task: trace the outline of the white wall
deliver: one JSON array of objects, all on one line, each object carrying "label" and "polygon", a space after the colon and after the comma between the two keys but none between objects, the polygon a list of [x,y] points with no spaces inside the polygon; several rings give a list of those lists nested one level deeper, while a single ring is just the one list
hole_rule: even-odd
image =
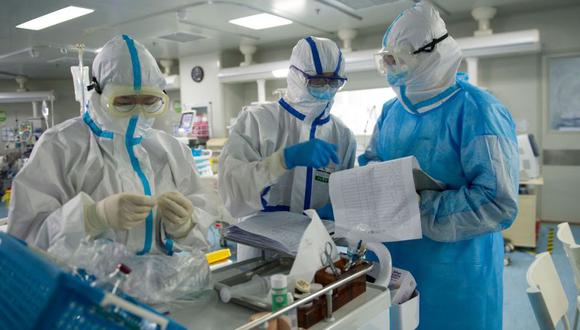
[{"label": "white wall", "polygon": [[[546,132],[543,128],[544,102],[542,91],[543,75],[542,68],[544,56],[566,52],[580,52],[580,39],[577,34],[580,30],[580,5],[575,5],[558,9],[524,13],[517,15],[506,16],[501,13],[492,22],[492,27],[495,32],[505,32],[535,28],[539,29],[542,40],[543,51],[539,54],[486,59],[481,60],[479,66],[479,77],[480,85],[485,87],[496,96],[508,107],[516,121],[524,119],[528,122],[528,130],[535,135],[544,149],[580,149],[580,133],[563,135]],[[540,217],[545,220],[580,222],[580,204],[577,196],[580,185],[580,166],[543,166],[543,172],[546,183],[542,190],[540,201]],[[385,87],[384,79],[375,72],[351,73],[345,90]],[[235,97],[226,91],[224,95],[226,103],[239,104],[241,99],[247,104],[257,99],[256,86],[253,82],[229,86],[228,90],[235,90]],[[354,50],[379,48],[383,32],[387,28],[386,23],[384,27],[362,32],[353,43]],[[286,48],[278,46],[267,49],[259,49],[254,57],[259,62],[275,61],[290,58],[292,40]],[[447,28],[455,38],[471,36],[477,25],[473,19],[450,23]],[[267,81],[267,95],[270,100],[271,90],[285,85],[285,80]],[[236,113],[236,108],[229,108],[229,114]]]},{"label": "white wall", "polygon": [[[198,55],[180,58],[179,63],[180,85],[180,91],[182,104],[187,105],[203,106],[211,103],[212,114],[209,119],[212,130],[213,137],[222,137],[226,136],[226,120],[227,116],[224,105],[229,103],[224,101],[223,89],[218,80],[217,75],[220,64],[220,53],[211,53],[204,55]],[[191,77],[191,69],[196,66],[201,66],[205,74],[204,80],[199,83],[194,82]]]}]

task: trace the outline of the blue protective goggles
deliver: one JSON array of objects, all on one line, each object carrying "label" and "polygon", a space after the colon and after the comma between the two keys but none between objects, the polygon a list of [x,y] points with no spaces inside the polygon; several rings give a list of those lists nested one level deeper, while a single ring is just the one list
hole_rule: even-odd
[{"label": "blue protective goggles", "polygon": [[307,87],[311,87],[318,88],[326,86],[329,86],[336,89],[339,89],[343,87],[347,80],[347,77],[341,77],[336,75],[332,76],[316,75],[310,75],[306,73],[297,67],[292,64],[290,67],[300,72],[305,78]]}]

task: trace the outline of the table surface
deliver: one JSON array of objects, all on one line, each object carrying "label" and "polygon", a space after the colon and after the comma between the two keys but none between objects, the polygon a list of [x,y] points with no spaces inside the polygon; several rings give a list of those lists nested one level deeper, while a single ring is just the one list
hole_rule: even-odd
[{"label": "table surface", "polygon": [[520,180],[519,184],[522,185],[544,185],[544,181],[543,177],[539,177],[537,178],[526,180]]},{"label": "table surface", "polygon": [[[195,301],[180,301],[169,308],[171,318],[190,329],[234,329],[249,322],[250,316],[258,312],[233,303],[222,303],[215,289],[207,292]],[[390,293],[388,289],[367,282],[367,291],[332,314],[335,318],[333,322],[322,321],[310,329],[352,329],[367,323],[376,316],[388,309],[390,302]],[[246,271],[255,267],[255,263],[249,262],[243,262],[225,267],[212,273],[213,281],[220,281]]]},{"label": "table surface", "polygon": [[[170,317],[190,329],[234,329],[249,322],[249,317],[257,312],[232,303],[226,304],[220,301],[218,295],[214,290],[204,295],[198,300],[194,302],[180,302],[174,307],[170,309]],[[333,322],[322,321],[310,329],[316,330],[321,329],[352,329],[355,324],[361,325],[388,308],[390,298],[389,291],[368,284],[366,292],[338,310],[333,315],[335,319]]]}]

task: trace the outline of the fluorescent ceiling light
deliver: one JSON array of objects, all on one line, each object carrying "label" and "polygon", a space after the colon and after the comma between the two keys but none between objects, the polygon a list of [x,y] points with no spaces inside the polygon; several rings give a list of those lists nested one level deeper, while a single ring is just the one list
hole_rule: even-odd
[{"label": "fluorescent ceiling light", "polygon": [[41,30],[54,25],[82,16],[92,13],[95,10],[73,6],[69,6],[39,17],[16,26],[18,28],[32,30]]},{"label": "fluorescent ceiling light", "polygon": [[284,18],[265,13],[254,15],[230,20],[229,23],[256,30],[260,30],[274,27],[292,24],[292,21]]},{"label": "fluorescent ceiling light", "polygon": [[283,78],[288,76],[289,70],[288,68],[283,68],[285,69],[277,69],[272,71],[272,75],[276,78]]}]

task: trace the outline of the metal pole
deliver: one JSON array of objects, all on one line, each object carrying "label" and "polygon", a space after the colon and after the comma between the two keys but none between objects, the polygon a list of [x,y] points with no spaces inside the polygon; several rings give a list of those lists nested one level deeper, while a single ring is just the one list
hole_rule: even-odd
[{"label": "metal pole", "polygon": [[54,125],[54,102],[52,97],[51,100],[51,112],[50,110],[51,118],[51,123],[52,121],[51,127],[55,126]]},{"label": "metal pole", "polygon": [[331,290],[326,293],[326,298],[327,314],[325,319],[326,320],[324,321],[331,322],[335,320],[333,316],[333,305],[332,300],[333,290]]}]

